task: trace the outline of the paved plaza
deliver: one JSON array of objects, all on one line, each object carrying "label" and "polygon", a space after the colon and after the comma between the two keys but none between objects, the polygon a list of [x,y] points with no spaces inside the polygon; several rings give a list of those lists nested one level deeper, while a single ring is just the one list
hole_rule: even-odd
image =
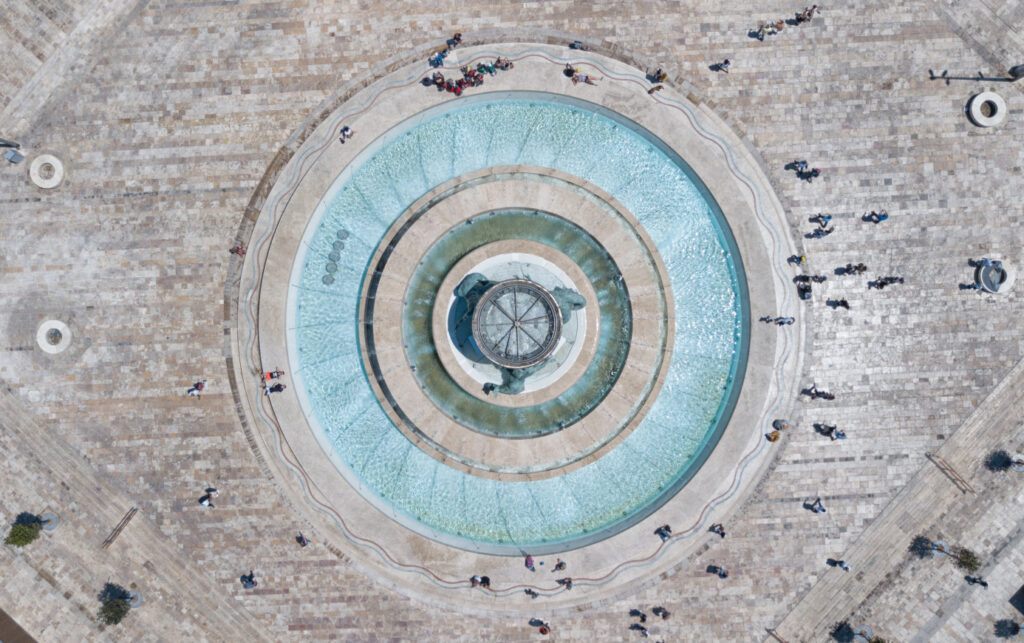
[{"label": "paved plaza", "polygon": [[[0,138],[20,142],[24,163],[0,162],[0,465],[0,521],[5,529],[21,511],[58,513],[62,524],[24,549],[0,546],[0,609],[37,640],[639,641],[630,609],[644,610],[651,641],[823,641],[841,620],[890,641],[992,641],[996,620],[1024,621],[1023,604],[1010,602],[1024,582],[1024,474],[985,468],[991,451],[1024,452],[1024,350],[1020,288],[992,295],[960,287],[974,281],[969,259],[996,257],[1013,272],[1024,266],[1024,81],[1007,82],[1007,68],[1024,63],[1024,2],[1017,0],[920,0],[828,3],[813,20],[758,40],[750,32],[766,21],[792,17],[803,5],[772,0],[653,2],[173,2],[150,0],[0,0]],[[661,67],[669,74],[662,94],[609,76],[593,88],[563,82],[561,65],[530,57],[496,81],[554,87],[618,107],[677,98],[713,117],[763,183],[781,216],[766,234],[762,285],[771,271],[828,275],[805,302],[792,290],[751,293],[753,331],[786,356],[786,388],[769,375],[746,383],[787,411],[793,425],[776,443],[759,441],[741,491],[721,508],[726,538],[700,530],[666,558],[629,565],[616,582],[524,599],[520,589],[489,593],[446,579],[480,560],[423,548],[424,581],[384,570],[396,526],[382,515],[343,516],[384,549],[349,546],[326,512],[306,501],[307,483],[275,458],[283,449],[261,423],[267,409],[244,349],[248,279],[274,262],[228,252],[259,235],[273,191],[322,124],[373,89],[372,81],[419,66],[457,30],[467,51],[537,47],[556,60],[573,59],[567,44],[580,39],[592,57],[642,73]],[[988,588],[969,584],[948,555],[919,559],[907,549],[915,535],[975,550]],[[145,602],[116,627],[99,624],[97,594],[107,581],[141,592]],[[986,89],[1002,95],[1009,112],[997,128],[977,128],[964,113],[969,98]],[[559,553],[575,577],[602,576],[618,564],[606,548]],[[532,576],[517,557],[497,586],[553,585],[554,555]],[[64,163],[60,186],[43,190],[29,179],[29,164],[44,153]],[[46,319],[66,323],[66,350],[50,354],[37,343],[37,330]],[[818,213],[832,214],[835,232],[824,238],[806,238]],[[786,165],[805,158],[822,176],[803,182]],[[799,323],[778,327],[757,323],[762,315],[795,315]],[[836,394],[831,402],[797,394],[813,383]],[[811,427],[834,423],[849,437],[834,442]],[[807,255],[806,268],[789,265],[772,247]],[[835,268],[862,261],[869,269],[861,276],[837,276]],[[196,503],[207,486],[221,490],[211,510]],[[866,282],[890,274],[905,281],[876,291]],[[287,288],[287,265],[260,278]],[[891,216],[876,226],[860,216],[882,208]],[[247,591],[238,578],[252,570],[260,584]],[[528,623],[532,617],[551,623],[547,638]],[[817,497],[829,510],[818,515],[802,506]],[[185,393],[199,379],[207,382],[200,398]],[[707,572],[710,564],[729,569],[725,580]],[[850,572],[828,566],[827,559],[846,560]],[[667,621],[651,614],[654,605],[669,609]],[[299,228],[278,232],[298,244]],[[414,108],[398,100],[379,109]],[[710,67],[729,58],[728,74]]]}]

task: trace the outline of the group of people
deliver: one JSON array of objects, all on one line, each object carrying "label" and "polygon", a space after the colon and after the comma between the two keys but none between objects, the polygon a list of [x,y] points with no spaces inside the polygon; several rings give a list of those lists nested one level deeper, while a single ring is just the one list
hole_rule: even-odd
[{"label": "group of people", "polygon": [[446,57],[447,57],[451,50],[462,44],[462,34],[457,32],[446,43],[446,47],[433,54],[428,60],[429,64],[433,67],[439,67],[443,65]]},{"label": "group of people", "polygon": [[[763,41],[767,35],[774,35],[783,30],[786,24],[786,19],[780,19],[773,21],[769,20],[759,26],[755,33],[759,40]],[[815,14],[820,12],[818,5],[813,5],[796,14],[792,24],[799,25],[809,21],[813,18]]]},{"label": "group of people", "polygon": [[264,372],[262,377],[264,389],[264,394],[268,396],[272,394],[279,393],[286,389],[286,385],[278,381],[284,373],[284,371],[280,369],[275,369],[271,371]]},{"label": "group of people", "polygon": [[[782,431],[784,431],[792,428],[793,424],[787,420],[783,419],[777,419],[773,421],[772,430],[766,436],[767,441],[774,443],[780,439]],[[724,537],[724,529],[721,535]]]},{"label": "group of people", "polygon": [[759,321],[766,323],[773,323],[779,326],[791,325],[795,322],[795,318],[791,317],[782,317],[762,316]]},{"label": "group of people", "polygon": [[884,277],[877,277],[875,281],[868,282],[868,288],[880,290],[884,289],[886,286],[896,284],[904,284],[904,278],[900,276],[886,276]]},{"label": "group of people", "polygon": [[820,176],[821,172],[818,168],[811,168],[806,160],[797,159],[793,161],[789,167],[792,167],[796,172],[798,178],[811,183],[814,179]]},{"label": "group of people", "polygon": [[[524,565],[530,572],[536,572],[536,562],[533,556],[527,553],[524,558]],[[556,572],[565,570],[567,566],[566,562],[559,558],[556,558],[556,562],[551,571]],[[544,565],[543,560],[539,565]]]},{"label": "group of people", "polygon": [[809,22],[814,16],[815,14],[820,12],[819,6],[815,4],[810,7],[805,8],[804,10],[796,14],[796,20],[797,24],[801,24],[805,22]]},{"label": "group of people", "polygon": [[[647,614],[640,609],[634,608],[629,610],[629,616],[638,620],[630,624],[629,629],[640,633],[643,638],[646,638],[650,635],[645,625],[647,621]],[[670,612],[662,606],[656,606],[651,610],[654,615],[662,618],[662,620],[666,620],[670,617]]]},{"label": "group of people", "polygon": [[465,88],[483,86],[485,74],[494,75],[500,70],[509,70],[515,65],[507,58],[499,57],[492,63],[479,62],[475,66],[467,65],[460,68],[462,78],[446,78],[441,71],[433,72],[430,83],[440,91],[447,91],[459,97]]}]

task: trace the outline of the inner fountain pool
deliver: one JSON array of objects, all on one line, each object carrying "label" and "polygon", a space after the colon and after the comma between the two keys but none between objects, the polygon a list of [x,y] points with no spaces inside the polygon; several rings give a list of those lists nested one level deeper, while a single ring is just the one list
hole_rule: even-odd
[{"label": "inner fountain pool", "polygon": [[[749,327],[746,283],[733,237],[713,197],[683,159],[636,124],[598,106],[544,94],[481,94],[441,105],[410,118],[378,139],[340,173],[310,221],[292,271],[288,301],[288,344],[291,374],[306,416],[345,478],[383,512],[419,534],[465,549],[511,555],[564,551],[604,539],[648,516],[685,485],[711,452],[728,423],[745,372]],[[660,390],[639,425],[612,449],[594,461],[562,474],[536,480],[505,480],[465,473],[424,452],[392,423],[363,366],[358,320],[371,260],[391,226],[418,199],[432,189],[459,176],[490,167],[519,165],[554,169],[589,182],[612,196],[639,221],[661,258],[670,285],[675,319],[673,348]],[[585,232],[547,235],[531,230],[520,235],[572,255],[589,257],[581,267],[595,286],[613,278],[598,249],[588,245]],[[452,391],[446,401],[454,408],[476,407],[492,429],[509,410]],[[453,264],[476,246],[451,243],[444,263]],[[602,328],[609,352],[619,346],[611,328]],[[437,283],[440,273],[413,277],[418,284]],[[480,234],[481,243],[494,241],[493,235]]]}]

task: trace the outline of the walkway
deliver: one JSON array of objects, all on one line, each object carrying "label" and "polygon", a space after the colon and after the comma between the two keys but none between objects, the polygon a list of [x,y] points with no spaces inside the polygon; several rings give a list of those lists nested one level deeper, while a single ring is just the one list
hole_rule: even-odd
[{"label": "walkway", "polygon": [[[962,488],[972,488],[970,483],[986,454],[1018,425],[1020,409],[1024,407],[1024,361],[1021,361],[935,454],[938,461],[948,463],[954,472],[948,475],[938,466],[925,465],[841,557],[851,565],[853,573],[834,570],[824,576],[801,600],[776,629],[779,635],[789,641],[821,641],[835,623],[845,620],[887,577],[907,555],[908,548],[913,538],[921,533],[922,526],[930,524],[963,496]],[[957,473],[963,476],[967,484],[954,482]]]},{"label": "walkway", "polygon": [[[100,607],[95,597],[106,582],[114,582],[139,591],[146,600],[143,620],[130,616],[118,627],[135,640],[149,639],[154,632],[166,639],[265,640],[265,634],[254,626],[252,617],[201,572],[144,515],[137,515],[108,549],[100,545],[134,501],[100,476],[86,461],[51,430],[39,425],[7,390],[0,390],[0,440],[7,476],[32,485],[5,486],[3,507],[16,511],[53,511],[62,517],[60,527],[21,551],[0,546],[0,564],[12,573],[4,579],[7,589],[24,588],[17,603],[3,606],[26,628],[49,639],[77,639],[83,613],[90,618]],[[69,614],[62,612],[66,600],[79,609]]]}]

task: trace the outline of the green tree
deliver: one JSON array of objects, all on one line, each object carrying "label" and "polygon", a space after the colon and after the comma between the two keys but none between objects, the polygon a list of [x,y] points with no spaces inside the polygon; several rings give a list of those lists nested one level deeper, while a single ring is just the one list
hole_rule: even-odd
[{"label": "green tree", "polygon": [[981,560],[973,551],[964,547],[956,547],[953,553],[958,567],[970,573],[976,572],[981,566]]},{"label": "green tree", "polygon": [[131,596],[130,592],[122,586],[112,583],[106,583],[97,598],[101,601],[101,607],[99,611],[99,617],[102,622],[107,625],[115,625],[121,622],[129,612],[131,608],[129,601]]},{"label": "green tree", "polygon": [[99,612],[99,617],[102,622],[107,625],[115,625],[120,623],[125,617],[131,609],[128,600],[124,599],[113,599],[102,603]]},{"label": "green tree", "polygon": [[41,523],[35,523],[28,524],[24,523],[15,523],[11,528],[5,540],[5,544],[11,545],[17,547],[24,547],[36,540],[39,536],[41,529]]}]

